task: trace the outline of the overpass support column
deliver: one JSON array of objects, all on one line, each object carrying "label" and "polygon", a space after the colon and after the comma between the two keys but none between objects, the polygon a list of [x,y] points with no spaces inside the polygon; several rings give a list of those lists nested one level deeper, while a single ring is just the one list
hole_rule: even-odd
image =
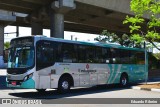
[{"label": "overpass support column", "polygon": [[0,67],[3,67],[4,63],[3,61],[3,57],[4,43],[4,26],[2,25],[0,25]]},{"label": "overpass support column", "polygon": [[13,12],[6,11],[4,10],[0,10],[0,68],[4,68],[5,67],[3,59],[3,55],[4,45],[4,27],[13,22],[16,21],[16,17]]},{"label": "overpass support column", "polygon": [[31,26],[32,26],[31,34],[34,35],[43,35],[43,28],[41,23],[36,22],[32,22]]},{"label": "overpass support column", "polygon": [[64,38],[64,15],[60,13],[53,13],[51,16],[51,37],[60,38]]},{"label": "overpass support column", "polygon": [[52,10],[51,11],[51,37],[62,38],[64,38],[64,14],[71,10],[76,8],[76,6],[74,2],[74,0],[57,0],[59,1],[54,1],[51,6]]}]

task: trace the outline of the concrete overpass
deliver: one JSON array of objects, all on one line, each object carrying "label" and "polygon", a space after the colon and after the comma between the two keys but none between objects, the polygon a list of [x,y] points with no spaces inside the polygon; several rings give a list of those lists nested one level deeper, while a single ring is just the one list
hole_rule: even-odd
[{"label": "concrete overpass", "polygon": [[[68,10],[65,8],[60,11],[64,13],[65,29],[65,30],[70,31],[82,32],[93,33],[97,33],[99,34],[103,29],[107,29],[116,32],[127,32],[129,31],[128,26],[123,25],[122,22],[127,14],[132,14],[130,11],[129,4],[130,0],[74,0],[76,7],[68,7],[71,8],[76,8],[74,9],[68,9]],[[35,22],[39,23],[42,27],[43,28],[50,28],[51,24],[50,25],[52,11],[56,12],[54,10],[54,1],[56,0],[0,0],[0,9],[2,9],[10,11],[24,13],[29,15],[25,18],[19,17],[17,17],[17,22],[11,24],[13,25],[26,26],[31,26]],[[66,1],[73,1],[71,0],[63,0]],[[67,10],[69,12],[64,12]]]},{"label": "concrete overpass", "polygon": [[[11,13],[5,16],[8,17],[12,17],[12,19],[7,21],[9,25],[22,26],[32,27],[32,34],[35,35],[41,35],[44,27],[45,28],[51,29],[51,37],[58,37],[63,38],[64,36],[64,30],[69,31],[98,34],[102,32],[104,29],[110,30],[108,31],[119,33],[117,34],[129,33],[129,29],[127,25],[123,25],[122,23],[126,16],[127,15],[132,15],[134,14],[130,12],[130,10],[129,6],[130,0],[0,0],[0,9],[5,10],[5,12],[9,12]],[[3,23],[5,18],[1,18],[0,25],[3,25],[1,28],[2,32],[0,36],[0,40],[3,41],[4,37],[3,33],[4,33],[3,29],[6,24],[4,26]],[[4,55],[3,54],[2,49],[3,51],[3,44],[1,41],[0,48],[0,56]],[[26,14],[26,17],[22,17],[17,15],[17,13],[21,13]],[[0,13],[0,18],[4,14],[2,10]]]}]

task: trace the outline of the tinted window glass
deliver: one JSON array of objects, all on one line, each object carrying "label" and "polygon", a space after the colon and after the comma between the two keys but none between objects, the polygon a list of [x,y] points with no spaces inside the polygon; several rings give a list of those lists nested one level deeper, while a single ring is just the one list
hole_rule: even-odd
[{"label": "tinted window glass", "polygon": [[77,62],[77,45],[76,44],[68,43],[63,43],[62,45],[62,49],[61,53],[62,51],[61,55],[62,53],[62,58],[63,58],[62,62],[67,62],[72,63]]},{"label": "tinted window glass", "polygon": [[109,48],[105,47],[105,48],[97,46],[93,46],[81,45],[70,43],[66,43],[50,41],[42,41],[37,43],[37,68],[40,69],[51,66],[56,62],[77,63],[99,63],[118,64],[144,64],[144,52],[133,51],[122,49],[113,48]]},{"label": "tinted window glass", "polygon": [[112,48],[110,49],[111,55],[110,63],[113,64],[111,63],[115,64],[118,63],[119,59],[119,54],[117,54],[118,51],[114,48]]},{"label": "tinted window glass", "polygon": [[55,52],[54,50],[55,57],[55,61],[58,62],[62,62],[63,60],[63,59],[62,55],[63,57],[62,52],[62,43],[57,42],[53,42],[56,44],[54,45],[53,45]]},{"label": "tinted window glass", "polygon": [[130,51],[130,60],[131,64],[137,64],[137,58],[136,53],[138,52],[134,51]]},{"label": "tinted window glass", "polygon": [[94,63],[95,57],[95,50],[93,49],[97,47],[90,46],[86,46],[86,50],[87,52],[86,56],[87,60],[87,63]]},{"label": "tinted window glass", "polygon": [[77,47],[78,49],[78,45],[74,44],[73,46],[72,55],[72,61],[73,63],[77,63],[78,61],[78,51]]},{"label": "tinted window glass", "polygon": [[37,66],[37,70],[44,69],[42,68],[48,67],[53,65],[55,61],[54,49],[51,42],[42,41],[37,43],[37,49],[36,47],[37,51],[36,59],[38,60],[36,60]]},{"label": "tinted window glass", "polygon": [[86,46],[82,45],[78,45],[78,62],[81,63],[86,63],[87,62],[86,59],[86,53],[87,55],[86,50]]},{"label": "tinted window glass", "polygon": [[103,63],[102,48],[100,47],[96,47],[94,48],[95,50],[95,54],[94,63]]},{"label": "tinted window glass", "polygon": [[123,49],[119,50],[120,59],[120,63],[125,64],[130,64],[130,52],[127,50],[121,50]]},{"label": "tinted window glass", "polygon": [[145,64],[145,56],[144,52],[136,52],[137,60],[137,64]]},{"label": "tinted window glass", "polygon": [[102,48],[102,61],[103,59],[102,63],[111,63],[112,62],[111,59],[112,61],[110,49],[108,48]]},{"label": "tinted window glass", "polygon": [[131,52],[130,59],[132,64],[145,64],[145,56],[144,52],[132,51]]}]

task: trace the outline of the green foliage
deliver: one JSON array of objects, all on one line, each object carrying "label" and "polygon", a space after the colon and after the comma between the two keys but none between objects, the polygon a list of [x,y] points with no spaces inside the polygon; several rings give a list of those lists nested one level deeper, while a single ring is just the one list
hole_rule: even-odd
[{"label": "green foliage", "polygon": [[4,45],[4,49],[8,49],[10,46],[10,42],[5,42]]},{"label": "green foliage", "polygon": [[139,15],[143,15],[144,12],[148,11],[150,3],[152,3],[150,2],[155,0],[131,0],[131,6],[130,4],[131,10],[132,11],[136,14]]},{"label": "green foliage", "polygon": [[[160,27],[160,16],[159,18],[160,10],[160,0],[131,0],[130,4],[131,10],[132,11],[133,11],[135,15],[134,17],[126,16],[126,18],[123,23],[124,24],[129,24],[130,32],[132,35],[131,39],[137,43],[139,43],[145,41],[149,42],[155,46],[154,42],[160,42],[160,32],[159,32],[157,27]],[[146,17],[150,20],[144,20],[144,17]],[[160,49],[160,48],[156,47],[159,51]],[[145,27],[144,29],[144,25],[146,25]],[[143,24],[143,28],[142,26]]]},{"label": "green foliage", "polygon": [[144,22],[144,19],[143,18],[139,18],[137,14],[135,17],[129,17],[127,14],[126,19],[123,23],[125,24],[129,22],[133,24],[142,23]]},{"label": "green foliage", "polygon": [[94,40],[101,42],[105,42],[103,43],[107,42],[111,42],[115,40],[112,39],[117,39],[117,38],[116,34],[108,32],[107,30],[104,30],[99,37],[95,38]]},{"label": "green foliage", "polygon": [[138,44],[144,42],[144,38],[142,37],[138,34],[132,34],[131,39],[132,40],[136,42]]},{"label": "green foliage", "polygon": [[126,18],[123,22],[123,24],[128,24],[129,23],[130,24],[129,29],[130,27],[130,32],[133,33],[135,31],[140,31],[141,27],[140,24],[144,23],[144,19],[139,16],[140,15],[135,15],[135,17],[132,17],[126,16]]},{"label": "green foliage", "polygon": [[157,42],[158,41],[160,40],[160,34],[153,31],[148,31],[146,35],[147,39],[153,41]]},{"label": "green foliage", "polygon": [[130,36],[126,34],[120,35],[114,34],[116,33],[111,33],[106,30],[104,30],[100,36],[94,39],[97,41],[105,43],[116,43],[126,47],[140,47],[141,46],[140,43],[136,42],[133,41]]}]

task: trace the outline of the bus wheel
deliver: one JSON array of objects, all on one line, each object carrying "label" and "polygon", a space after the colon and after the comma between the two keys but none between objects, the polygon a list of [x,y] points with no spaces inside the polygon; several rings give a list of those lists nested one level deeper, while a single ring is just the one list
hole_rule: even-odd
[{"label": "bus wheel", "polygon": [[128,78],[127,74],[122,74],[121,78],[120,79],[120,86],[124,87],[128,85]]},{"label": "bus wheel", "polygon": [[58,86],[58,91],[61,93],[65,93],[69,92],[71,84],[70,79],[66,77],[64,77],[60,79]]},{"label": "bus wheel", "polygon": [[46,92],[45,91],[46,89],[35,89],[40,93]]}]

